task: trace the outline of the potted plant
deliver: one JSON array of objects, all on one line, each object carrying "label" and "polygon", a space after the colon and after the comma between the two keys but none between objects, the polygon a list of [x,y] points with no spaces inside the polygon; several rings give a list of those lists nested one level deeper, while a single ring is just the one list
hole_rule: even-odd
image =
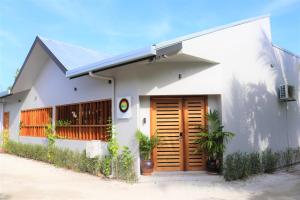
[{"label": "potted plant", "polygon": [[136,133],[136,138],[139,144],[139,148],[141,161],[141,170],[143,175],[151,175],[151,174],[153,171],[153,162],[151,159],[152,150],[155,148],[159,141],[157,135],[151,137],[147,136],[139,130],[137,130]]},{"label": "potted plant", "polygon": [[199,139],[196,140],[196,143],[199,144],[199,150],[203,150],[207,153],[208,157],[207,164],[207,171],[209,172],[216,173],[220,173],[221,171],[223,153],[224,153],[226,146],[229,140],[233,138],[234,134],[235,133],[223,131],[224,126],[222,125],[220,120],[219,118],[219,114],[216,110],[212,111],[211,111],[206,115],[208,123],[208,127],[200,128],[204,131],[199,133],[198,132]]}]

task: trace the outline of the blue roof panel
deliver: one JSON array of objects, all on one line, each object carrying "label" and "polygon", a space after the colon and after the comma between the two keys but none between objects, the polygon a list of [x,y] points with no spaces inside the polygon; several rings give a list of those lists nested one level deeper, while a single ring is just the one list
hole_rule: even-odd
[{"label": "blue roof panel", "polygon": [[47,39],[39,36],[40,40],[44,43],[60,62],[64,65],[67,70],[73,69],[82,66],[97,62],[97,61],[102,60],[108,57],[108,55],[89,49],[70,44],[65,43],[63,42],[50,39]]}]

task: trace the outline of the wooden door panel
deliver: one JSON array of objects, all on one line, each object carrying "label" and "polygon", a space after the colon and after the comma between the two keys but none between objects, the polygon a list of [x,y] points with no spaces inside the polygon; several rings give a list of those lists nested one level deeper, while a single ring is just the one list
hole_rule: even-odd
[{"label": "wooden door panel", "polygon": [[170,171],[183,170],[183,146],[182,142],[179,137],[183,130],[182,123],[182,113],[181,111],[182,107],[182,103],[181,99],[177,98],[153,98],[151,102],[151,106],[152,110],[151,113],[151,117],[152,135],[157,134],[159,138],[159,143],[153,152],[154,167],[156,171]]},{"label": "wooden door panel", "polygon": [[198,138],[197,133],[201,132],[200,126],[205,127],[207,122],[206,123],[205,115],[207,111],[207,101],[206,97],[188,97],[184,99],[184,121],[185,143],[185,166],[186,170],[201,170],[205,169],[206,157],[203,151],[198,151],[198,145],[194,141]]},{"label": "wooden door panel", "polygon": [[9,112],[4,112],[3,117],[3,126],[4,130],[9,130]]},{"label": "wooden door panel", "polygon": [[188,170],[204,170],[207,157],[202,151],[197,151],[198,146],[194,141],[199,138],[197,135],[200,131],[200,126],[206,126],[206,122],[205,115],[207,111],[207,97],[173,97],[172,98],[160,97],[151,98],[151,135],[157,134],[159,138],[159,143],[153,152],[153,158],[155,171],[165,171]]}]

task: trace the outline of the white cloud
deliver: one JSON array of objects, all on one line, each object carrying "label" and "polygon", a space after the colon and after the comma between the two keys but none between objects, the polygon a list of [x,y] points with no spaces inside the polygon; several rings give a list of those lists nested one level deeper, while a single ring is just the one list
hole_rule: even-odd
[{"label": "white cloud", "polygon": [[300,3],[300,0],[270,0],[268,4],[263,8],[263,12],[266,13],[276,14],[279,15],[289,11],[289,10],[293,8],[295,4]]}]

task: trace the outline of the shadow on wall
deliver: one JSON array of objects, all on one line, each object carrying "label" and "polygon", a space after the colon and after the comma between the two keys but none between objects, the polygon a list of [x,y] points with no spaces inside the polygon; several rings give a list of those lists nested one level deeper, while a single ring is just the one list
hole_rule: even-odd
[{"label": "shadow on wall", "polygon": [[298,86],[295,88],[298,92],[299,78],[299,69],[297,69],[296,60],[288,54],[282,52],[278,53],[278,49],[274,48],[272,44],[268,39],[266,35],[262,30],[260,37],[254,45],[257,45],[254,53],[248,56],[253,56],[253,61],[251,69],[245,67],[244,71],[251,72],[246,76],[248,80],[244,80],[237,75],[232,76],[231,84],[228,88],[228,92],[224,94],[224,114],[225,128],[236,133],[236,136],[228,146],[228,153],[239,151],[260,151],[269,148],[276,150],[281,150],[290,147],[300,147],[300,129],[299,125],[300,117],[299,101],[297,102],[288,103],[289,107],[288,113],[286,110],[286,103],[280,102],[277,93],[279,85],[284,83],[285,80]]},{"label": "shadow on wall", "polygon": [[231,88],[232,93],[229,99],[232,103],[231,108],[227,109],[225,116],[227,123],[225,128],[236,133],[236,135],[228,147],[228,151],[231,153],[237,151],[256,151],[263,150],[267,148],[282,148],[286,143],[286,138],[282,137],[285,130],[281,120],[284,114],[284,111],[279,104],[277,99],[277,95],[268,91],[265,84],[261,83],[255,84],[241,84],[237,79],[233,78]]}]

